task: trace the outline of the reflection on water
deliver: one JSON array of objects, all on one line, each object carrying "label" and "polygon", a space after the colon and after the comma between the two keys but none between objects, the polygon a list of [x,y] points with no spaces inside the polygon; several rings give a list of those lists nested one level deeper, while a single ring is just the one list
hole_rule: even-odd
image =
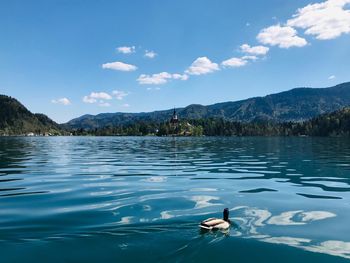
[{"label": "reflection on water", "polygon": [[[248,238],[255,238],[265,242],[277,244],[282,244],[303,249],[309,251],[323,253],[342,257],[350,259],[350,242],[346,242],[333,240],[329,240],[317,243],[318,242],[311,239],[302,237],[276,236],[271,236],[268,234],[258,232],[266,225],[275,225],[292,226],[305,225],[310,222],[319,220],[323,220],[336,216],[335,214],[325,211],[311,211],[305,212],[301,210],[297,211],[287,211],[275,216],[271,214],[268,210],[263,210],[255,208],[243,207],[237,207],[230,210],[233,211],[241,210],[242,217],[233,218],[238,222],[240,222],[240,228],[233,229],[234,236],[240,236]],[[323,231],[327,231],[325,228]]]},{"label": "reflection on water", "polygon": [[[75,250],[76,261],[85,258],[85,262],[95,262],[103,254],[110,255],[106,262],[121,257],[129,262],[139,260],[169,262],[169,257],[174,257],[174,262],[207,260],[219,250],[221,257],[229,259],[232,246],[241,248],[235,252],[237,262],[256,262],[255,254],[245,250],[248,240],[252,250],[274,251],[265,254],[266,262],[273,261],[278,253],[291,261],[303,251],[313,260],[312,255],[328,255],[321,259],[328,263],[350,258],[349,222],[350,210],[350,143],[349,139],[323,138],[158,138],[80,137],[30,138],[12,137],[0,139],[0,242],[7,245],[0,250],[12,262],[32,261],[38,247],[56,254],[57,250],[70,253],[73,242],[81,245]],[[231,207],[231,218],[234,224],[228,233],[200,233],[198,223],[208,217],[221,217],[223,207]],[[42,262],[55,262],[48,251]],[[99,253],[93,250],[97,244],[104,244]],[[15,248],[24,251],[18,255],[10,253]],[[296,250],[285,251],[285,246]],[[152,249],[154,256],[147,254]]]}]

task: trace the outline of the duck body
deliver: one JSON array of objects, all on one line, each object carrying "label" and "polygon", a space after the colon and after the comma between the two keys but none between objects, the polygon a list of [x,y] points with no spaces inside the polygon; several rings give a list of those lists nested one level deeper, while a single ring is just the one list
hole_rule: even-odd
[{"label": "duck body", "polygon": [[209,218],[201,222],[200,227],[201,228],[207,230],[225,230],[229,228],[230,226],[230,222],[223,219],[211,218]]},{"label": "duck body", "polygon": [[201,229],[208,230],[227,230],[230,226],[229,213],[229,209],[227,208],[225,208],[223,212],[223,219],[211,218],[209,218],[201,222],[200,227]]}]

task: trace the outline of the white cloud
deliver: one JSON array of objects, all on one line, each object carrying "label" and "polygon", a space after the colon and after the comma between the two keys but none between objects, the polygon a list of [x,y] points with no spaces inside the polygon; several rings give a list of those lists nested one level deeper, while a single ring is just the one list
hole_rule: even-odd
[{"label": "white cloud", "polygon": [[109,100],[112,99],[111,95],[107,94],[109,93],[103,92],[92,92],[90,95],[90,97],[94,98],[99,99]]},{"label": "white cloud", "polygon": [[130,105],[126,103],[121,106],[123,107],[127,107],[125,108],[130,107]]},{"label": "white cloud", "polygon": [[350,0],[330,0],[320,3],[310,4],[302,8],[298,9],[296,14],[293,15],[293,18],[287,21],[287,25],[300,28],[305,29],[305,34],[314,36],[318,39],[322,40],[331,39],[338,37],[343,34],[350,33],[350,9],[345,9],[346,5],[350,3]]},{"label": "white cloud", "polygon": [[240,59],[246,60],[250,60],[254,61],[258,59],[258,57],[257,56],[247,55],[245,56],[244,56]]},{"label": "white cloud", "polygon": [[69,99],[64,97],[64,98],[55,99],[51,100],[52,103],[57,104],[61,104],[67,106],[65,105],[70,105],[71,103]]},{"label": "white cloud", "polygon": [[219,70],[219,67],[217,63],[214,63],[210,61],[207,57],[198,57],[185,72],[186,73],[190,75],[199,75],[206,74]]},{"label": "white cloud", "polygon": [[330,80],[332,80],[336,78],[336,76],[334,75],[332,75],[327,78]]},{"label": "white cloud", "polygon": [[240,67],[245,66],[248,62],[247,60],[240,58],[232,57],[234,58],[231,58],[222,62],[221,65],[225,67]]},{"label": "white cloud", "polygon": [[158,54],[153,51],[146,50],[144,56],[148,58],[152,58],[151,59],[157,56],[157,55]]},{"label": "white cloud", "polygon": [[126,96],[129,94],[123,91],[114,90],[112,93],[116,98],[116,99],[121,100]]},{"label": "white cloud", "polygon": [[240,46],[241,51],[245,53],[247,53],[253,55],[266,55],[269,50],[269,48],[264,46],[251,46],[247,44],[244,44]]},{"label": "white cloud", "polygon": [[172,77],[173,79],[186,80],[190,77],[189,76],[185,74],[178,74],[174,73],[176,74],[172,74]]},{"label": "white cloud", "polygon": [[138,68],[136,66],[129,64],[128,64],[121,62],[112,62],[108,63],[102,64],[102,68],[105,69],[110,69],[120,71],[134,71]]},{"label": "white cloud", "polygon": [[86,103],[92,103],[90,104],[95,103],[97,102],[97,100],[88,96],[84,96],[83,98],[83,102]]},{"label": "white cloud", "polygon": [[141,74],[137,80],[139,83],[140,84],[145,85],[143,84],[154,85],[159,85],[167,83],[170,79],[188,80],[188,75],[184,74],[183,75],[179,74],[171,74],[167,72],[160,72],[162,73],[152,74],[154,75]]},{"label": "white cloud", "polygon": [[99,101],[100,103],[104,103],[104,100],[111,100],[112,98],[112,96],[107,93],[103,92],[93,92],[89,94],[91,95],[85,96],[83,98],[83,102],[88,103],[97,103]]},{"label": "white cloud", "polygon": [[120,53],[126,54],[135,53],[135,46],[124,46],[116,48],[117,52]]},{"label": "white cloud", "polygon": [[163,72],[159,73],[151,75],[141,74],[137,80],[139,83],[140,84],[149,84],[158,85],[167,83],[168,79],[171,79],[171,74],[167,72]]},{"label": "white cloud", "polygon": [[122,100],[124,97],[128,95],[128,93],[123,91],[115,90],[111,92],[111,94],[104,92],[91,92],[90,95],[84,96],[83,98],[83,102],[91,104],[96,104],[101,107],[110,107],[111,105],[108,101],[112,100],[114,98],[113,97],[118,100]]},{"label": "white cloud", "polygon": [[271,26],[267,28],[262,29],[258,35],[257,38],[259,42],[264,44],[268,44],[272,46],[278,46],[281,48],[289,48],[294,46],[297,47],[301,47],[307,45],[307,41],[303,38],[297,36],[297,31],[293,28],[289,26],[282,26],[278,24],[277,25]]}]

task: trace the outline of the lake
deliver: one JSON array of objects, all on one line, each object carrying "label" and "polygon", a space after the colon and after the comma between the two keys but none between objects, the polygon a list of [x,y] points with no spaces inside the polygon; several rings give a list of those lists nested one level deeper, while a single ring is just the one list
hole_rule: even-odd
[{"label": "lake", "polygon": [[[111,137],[1,137],[0,145],[0,262],[210,262],[349,262],[350,253],[350,139],[332,138],[205,138]],[[201,232],[197,224],[209,217],[222,217],[222,212],[225,207],[230,208],[231,228],[225,232]]]}]

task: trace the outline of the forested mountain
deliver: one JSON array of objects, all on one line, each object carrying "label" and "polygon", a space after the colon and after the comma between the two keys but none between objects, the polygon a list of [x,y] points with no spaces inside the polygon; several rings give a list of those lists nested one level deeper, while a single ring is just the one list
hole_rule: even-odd
[{"label": "forested mountain", "polygon": [[[261,135],[296,135],[337,136],[349,135],[350,125],[350,110],[345,106],[350,106],[350,81],[330,88],[299,88],[284,92],[263,97],[257,97],[241,101],[221,103],[207,106],[197,105],[191,105],[185,108],[177,109],[180,120],[180,133],[187,135],[230,136]],[[85,115],[62,125],[57,124],[45,115],[32,113],[15,99],[4,95],[0,95],[0,135],[19,135],[31,133],[38,134],[49,134],[58,135],[72,132],[76,135],[146,135],[150,134],[165,135],[175,132],[168,126],[168,122],[173,110],[169,110],[146,113],[110,113],[95,115]]]},{"label": "forested mountain", "polygon": [[60,126],[45,115],[43,114],[33,114],[24,106],[20,102],[15,99],[5,95],[0,95],[0,135],[18,135],[31,133],[38,134],[61,134],[62,130]]},{"label": "forested mountain", "polygon": [[175,127],[169,122],[162,123],[149,121],[147,122],[137,122],[130,124],[124,124],[120,125],[88,130],[80,129],[72,131],[74,135],[85,135],[108,136],[118,135],[119,136],[139,136],[150,135],[167,136],[171,135],[180,136],[270,136],[333,136],[350,137],[350,108],[343,108],[343,109],[330,113],[323,114],[309,120],[301,122],[248,122],[242,122],[230,121],[219,118],[212,118],[185,120],[180,121]]},{"label": "forested mountain", "polygon": [[308,121],[303,124],[303,132],[308,135],[313,136],[350,136],[350,108],[344,108],[334,112],[321,115],[314,118]]},{"label": "forested mountain", "polygon": [[[335,111],[350,105],[350,81],[330,88],[296,88],[285,92],[233,102],[229,102],[219,103],[207,106],[193,104],[186,107],[177,109],[178,114],[181,119],[194,119],[217,118],[227,121],[252,122],[268,121],[271,122],[287,122],[291,121],[296,122],[303,121],[312,118],[321,114]],[[72,129],[79,129],[77,128],[90,129],[101,128],[110,126],[127,125],[139,122],[163,122],[169,119],[172,113],[172,109],[168,110],[145,113],[106,113],[95,115],[85,115],[72,120],[65,124],[65,127]]]}]

